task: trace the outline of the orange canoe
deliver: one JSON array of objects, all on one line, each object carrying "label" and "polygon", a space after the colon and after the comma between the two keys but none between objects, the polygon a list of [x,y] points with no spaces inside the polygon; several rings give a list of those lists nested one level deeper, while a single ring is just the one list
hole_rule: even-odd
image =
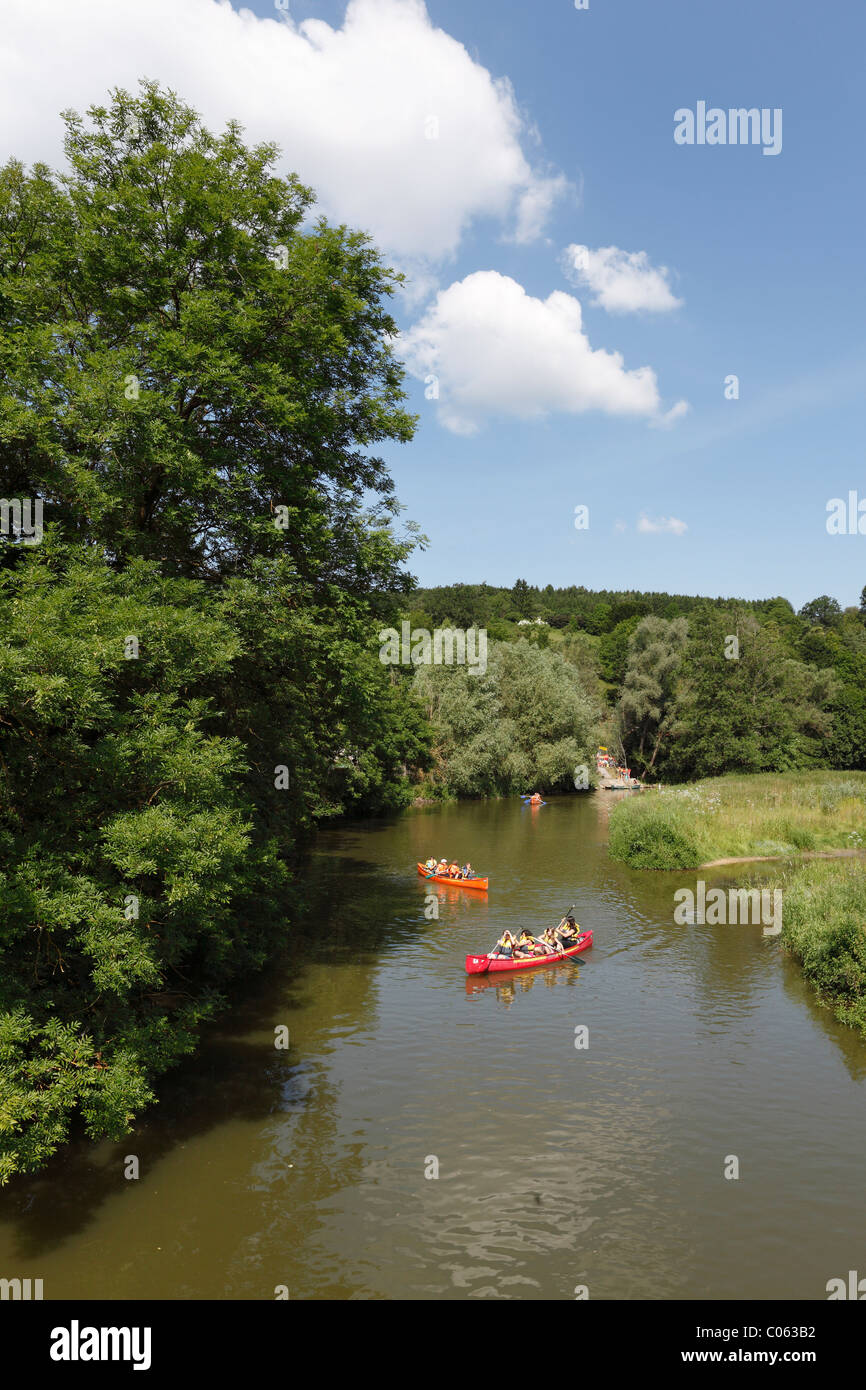
[{"label": "orange canoe", "polygon": [[486,892],[488,888],[489,878],[456,879],[445,875],[429,875],[426,867],[418,862],[417,867],[419,875],[431,882],[440,883],[469,890]]}]

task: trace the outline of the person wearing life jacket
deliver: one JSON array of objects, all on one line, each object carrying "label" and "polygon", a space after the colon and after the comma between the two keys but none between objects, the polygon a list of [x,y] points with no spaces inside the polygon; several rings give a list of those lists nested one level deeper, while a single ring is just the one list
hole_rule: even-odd
[{"label": "person wearing life jacket", "polygon": [[510,931],[506,930],[499,939],[493,949],[488,953],[489,959],[496,959],[500,958],[511,959],[514,953],[514,939]]},{"label": "person wearing life jacket", "polygon": [[425,867],[428,877],[435,874],[437,861],[433,858],[429,858],[425,863]]},{"label": "person wearing life jacket", "polygon": [[528,930],[524,928],[520,932],[517,943],[517,953],[522,957],[529,957],[538,956],[549,954],[549,948],[536,940]]},{"label": "person wearing life jacket", "polygon": [[566,949],[576,943],[580,933],[579,928],[576,923],[574,918],[569,914],[555,930],[555,935],[563,946]]},{"label": "person wearing life jacket", "polygon": [[542,798],[540,794],[536,792],[530,799],[530,805],[536,805],[541,804]]},{"label": "person wearing life jacket", "polygon": [[563,947],[556,934],[556,929],[549,927],[543,931],[539,940],[545,947],[548,953],[558,953],[562,951]]},{"label": "person wearing life jacket", "polygon": [[436,867],[436,876],[446,876],[448,871],[447,861],[445,859],[441,859]]},{"label": "person wearing life jacket", "polygon": [[450,878],[458,878],[460,871],[459,866],[456,862],[452,862],[449,866],[447,871]]},{"label": "person wearing life jacket", "polygon": [[467,861],[462,867],[460,873],[460,877],[464,879],[469,879],[475,876],[472,870],[471,864]]}]

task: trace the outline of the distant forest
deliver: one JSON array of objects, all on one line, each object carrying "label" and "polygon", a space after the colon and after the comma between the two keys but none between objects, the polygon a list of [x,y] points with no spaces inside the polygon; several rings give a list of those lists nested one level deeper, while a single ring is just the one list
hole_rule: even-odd
[{"label": "distant forest", "polygon": [[[512,588],[463,584],[414,590],[401,600],[405,615],[415,627],[486,627],[494,656],[492,672],[504,669],[497,648],[510,647],[525,667],[531,650],[548,661],[506,706],[493,700],[483,709],[481,684],[434,672],[417,675],[414,688],[436,733],[433,771],[427,777],[458,794],[511,790],[520,780],[515,761],[527,780],[565,789],[572,783],[567,765],[574,739],[586,750],[595,732],[635,771],[649,780],[687,780],[736,772],[785,771],[815,767],[866,769],[866,588],[857,607],[842,608],[835,598],[823,594],[796,611],[784,596],[754,601],[652,592],[592,590],[582,586],[537,588],[519,578]],[[590,703],[577,714],[550,692],[571,687]],[[448,703],[430,698],[430,688],[445,690],[450,680]],[[549,728],[543,762],[538,756],[540,730]],[[528,710],[534,710],[534,741],[529,737]],[[464,692],[458,709],[455,699],[457,686]],[[490,720],[500,732],[491,736]]]},{"label": "distant forest", "polygon": [[[771,617],[789,618],[796,613],[790,602],[782,596],[760,600],[747,600],[722,596],[715,598],[650,591],[589,589],[581,585],[562,588],[532,586],[519,578],[512,588],[460,583],[430,588],[416,588],[410,596],[412,611],[428,615],[438,626],[449,620],[456,626],[465,628],[475,624],[493,629],[490,636],[505,638],[509,633],[496,631],[497,623],[539,618],[555,629],[581,630],[599,636],[613,631],[621,621],[650,615],[668,619],[689,615],[695,608],[740,608]],[[805,605],[798,615],[806,621],[829,626],[844,613],[837,600],[825,594]],[[864,587],[859,609],[849,608],[844,612],[866,618],[866,591]]]}]

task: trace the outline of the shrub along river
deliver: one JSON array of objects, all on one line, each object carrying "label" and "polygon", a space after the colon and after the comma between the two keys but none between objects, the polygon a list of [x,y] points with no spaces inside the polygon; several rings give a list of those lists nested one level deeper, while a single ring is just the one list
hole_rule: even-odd
[{"label": "shrub along river", "polygon": [[[498,801],[416,810],[399,819],[355,823],[321,833],[309,867],[310,913],[285,960],[255,983],[255,992],[210,1032],[195,1057],[160,1083],[160,1101],[122,1144],[74,1144],[38,1175],[0,1193],[0,1276],[42,1278],[45,1297],[273,1299],[279,1285],[293,1298],[572,1299],[582,1285],[592,1298],[827,1298],[826,1281],[866,1267],[863,1165],[866,1044],[818,1005],[796,966],[758,926],[674,925],[674,892],[699,876],[633,871],[606,857],[607,817],[616,793],[556,798],[538,810]],[[502,928],[554,924],[574,902],[579,923],[594,930],[594,949],[575,960],[490,981],[465,978],[464,955],[490,946]],[[492,880],[488,897],[424,884],[414,866],[430,854],[467,858]],[[771,866],[737,867],[737,884],[770,882]],[[733,883],[729,868],[700,874],[714,885]],[[280,1025],[289,1029],[289,1050],[273,1046]],[[131,1154],[138,1157],[140,1177],[126,1179]]]}]

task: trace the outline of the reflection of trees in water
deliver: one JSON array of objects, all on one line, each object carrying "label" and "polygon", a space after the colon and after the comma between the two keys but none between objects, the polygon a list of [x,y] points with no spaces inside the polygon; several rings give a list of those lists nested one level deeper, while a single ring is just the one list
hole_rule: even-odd
[{"label": "reflection of trees in water", "polygon": [[258,1154],[248,1173],[255,1191],[254,1222],[233,1258],[226,1279],[226,1297],[267,1297],[275,1285],[287,1284],[292,1298],[315,1296],[347,1297],[350,1292],[341,1281],[324,1280],[309,1251],[318,1230],[327,1223],[327,1202],[344,1188],[357,1186],[364,1178],[363,1146],[341,1124],[341,1085],[331,1077],[328,1060],[335,1049],[334,1020],[339,1020],[340,1035],[376,1029],[376,1010],[370,985],[373,967],[355,966],[316,971],[314,1000],[276,1002],[274,1015],[285,1019],[293,1033],[300,1028],[302,1054],[311,1057],[283,1078],[278,1105],[272,1106],[272,1121],[257,1134]]},{"label": "reflection of trees in water", "polygon": [[840,1053],[851,1080],[858,1082],[866,1079],[866,1042],[856,1029],[848,1026],[836,1019],[831,1008],[822,1004],[815,990],[805,978],[799,965],[793,958],[783,952],[782,969],[782,983],[785,994],[796,1000],[798,1007],[805,1007],[814,1023],[833,1041]]},{"label": "reflection of trees in water", "polygon": [[[58,1255],[58,1266],[51,1281],[55,1296],[104,1296],[113,1271],[105,1266],[106,1250],[121,1229],[147,1245],[153,1211],[171,1203],[173,1176],[169,1170],[163,1196],[145,1194],[124,1178],[124,1157],[133,1152],[139,1159],[141,1176],[151,1178],[178,1147],[194,1143],[212,1132],[215,1175],[209,1192],[208,1145],[197,1149],[201,1180],[191,1221],[220,1227],[225,1220],[227,1162],[247,1191],[255,1192],[255,1230],[260,1233],[262,1206],[279,1225],[290,1211],[288,1240],[298,1242],[316,1221],[309,1204],[360,1178],[361,1158],[348,1147],[341,1153],[337,1142],[339,1087],[328,1083],[325,1059],[311,1063],[299,1057],[294,1045],[284,1052],[274,1047],[274,1026],[286,1023],[294,1040],[296,1015],[309,1014],[310,1002],[304,970],[294,957],[291,972],[273,967],[219,1024],[204,1030],[197,1055],[161,1079],[158,1106],[148,1110],[130,1135],[118,1143],[94,1145],[80,1133],[38,1176],[19,1179],[0,1194],[0,1221],[9,1225],[0,1234],[0,1266],[22,1267],[41,1257]],[[315,984],[315,1014],[307,1023],[304,1052],[314,1058],[330,1050],[320,1035],[336,1016],[351,1019],[359,1031],[375,1025],[375,1001],[368,982],[374,967],[319,971]],[[196,1278],[180,1256],[166,1261],[157,1286],[130,1287],[135,1275],[117,1273],[125,1297],[238,1296],[244,1290],[221,1285],[228,1272],[208,1268],[206,1276],[214,1285],[202,1294],[185,1282]],[[97,1219],[104,1203],[127,1192],[138,1208],[120,1208],[92,1268],[96,1284],[89,1283],[90,1252],[82,1253],[78,1239]],[[272,1284],[287,1281],[276,1276],[254,1295],[272,1297]],[[299,1205],[289,1174],[305,1194]],[[252,1150],[249,1128],[237,1128],[238,1120],[253,1126]],[[240,1265],[244,1286],[249,1284],[249,1270]]]},{"label": "reflection of trees in water", "polygon": [[[76,1237],[94,1223],[104,1202],[123,1191],[123,1157],[134,1151],[144,1174],[151,1174],[179,1147],[213,1133],[217,1176],[208,1192],[208,1144],[199,1149],[202,1165],[200,1194],[190,1222],[225,1222],[225,1165],[256,1198],[242,1199],[232,1219],[242,1251],[251,1241],[255,1254],[230,1254],[231,1269],[205,1272],[212,1285],[202,1296],[272,1296],[273,1284],[298,1282],[296,1253],[319,1223],[316,1206],[342,1188],[360,1182],[363,1162],[357,1148],[340,1141],[339,1086],[329,1081],[327,1055],[334,1050],[333,1023],[339,1019],[341,1034],[376,1031],[377,999],[371,985],[382,949],[397,949],[417,934],[420,899],[412,880],[384,912],[380,869],[374,864],[314,857],[299,893],[305,902],[292,926],[288,947],[227,1011],[219,1023],[204,1030],[197,1055],[160,1080],[158,1106],[148,1110],[129,1137],[98,1148],[80,1136],[37,1177],[21,1180],[0,1196],[0,1218],[11,1222],[10,1259],[19,1265],[70,1242],[67,1291],[88,1294],[87,1258],[76,1252]],[[171,1282],[181,1285],[175,1296],[196,1297],[194,1263],[186,1270],[182,1252],[166,1264],[159,1288],[126,1289],[126,1295],[172,1297]],[[110,1232],[148,1220],[154,1204],[146,1197],[137,1211],[123,1210]],[[287,1024],[292,1044],[287,1052],[274,1048],[274,1027]],[[62,1251],[53,1283],[57,1290],[67,1268]],[[111,1273],[100,1267],[100,1288]],[[168,1201],[173,1177],[167,1175],[165,1197]],[[251,1123],[252,1129],[236,1129],[238,1121]],[[242,1225],[246,1209],[251,1215],[249,1226]],[[302,1057],[294,1043],[301,1038]]]},{"label": "reflection of trees in water", "polygon": [[[271,1297],[274,1284],[288,1284],[292,1297],[346,1297],[364,1286],[370,1230],[387,1230],[403,1178],[379,1155],[398,1148],[407,1106],[416,1104],[403,1075],[385,1114],[373,1102],[370,1126],[356,1118],[368,1113],[348,1091],[369,1065],[357,1044],[368,1036],[390,1040],[381,1021],[377,982],[382,961],[437,928],[423,917],[427,888],[414,864],[440,849],[471,843],[473,864],[494,874],[489,906],[444,886],[449,915],[491,945],[501,925],[537,924],[578,897],[577,919],[594,928],[602,950],[580,958],[493,977],[467,977],[462,973],[464,942],[435,963],[447,972],[446,988],[481,1010],[520,1007],[524,994],[539,987],[576,988],[584,965],[619,993],[646,961],[654,967],[654,983],[670,984],[674,1009],[694,1011],[698,1026],[734,1037],[743,1016],[756,1013],[780,968],[787,1001],[833,1039],[854,1082],[866,1076],[866,1046],[820,1005],[798,966],[780,955],[777,938],[761,939],[761,925],[680,927],[673,923],[674,892],[703,878],[711,886],[773,886],[773,866],[758,866],[732,883],[730,870],[670,874],[631,870],[606,859],[603,828],[617,794],[556,799],[533,820],[512,802],[474,804],[325,833],[299,882],[304,909],[292,925],[285,954],[205,1033],[196,1057],[160,1081],[160,1103],[119,1144],[94,1146],[81,1138],[37,1177],[20,1180],[0,1195],[0,1274],[37,1269],[38,1258],[50,1255],[52,1297],[100,1289],[116,1274],[121,1295],[201,1297],[196,1280],[211,1281],[204,1296]],[[573,1205],[575,1152],[582,1156],[582,1181],[629,1192],[637,1210],[672,1148],[669,1118],[652,1090],[658,1075],[651,1062],[615,1071],[615,1089],[608,1098],[608,1071],[583,1072],[579,1108],[570,1092],[558,1093],[556,1115],[571,1114],[537,1159],[554,1163],[548,1174]],[[548,1270],[559,1240],[573,1235],[560,1202],[550,1216],[550,1228],[536,1229],[535,1163],[525,1175],[509,1166],[502,1177],[510,1183],[507,1210],[485,1206],[491,1174],[474,1170],[455,1203],[455,1188],[423,1187],[423,1226],[412,1208],[413,1237],[441,1268],[451,1264],[465,1275],[467,1230],[477,1232],[473,1264],[498,1259],[518,1225],[524,1254],[535,1249]],[[118,1253],[126,1238],[148,1248],[149,1227],[192,1189],[196,1197],[156,1283],[150,1264],[140,1290],[131,1288],[136,1272],[124,1272]],[[190,1255],[196,1231],[209,1222],[217,1259],[203,1272]],[[541,1134],[549,1118],[528,1077],[516,1077],[526,1104],[519,1113],[537,1117]],[[134,1152],[159,1192],[123,1180],[123,1155]],[[681,1239],[686,1260],[691,1229],[672,1235],[673,1208],[664,1210],[668,1251]],[[476,1123],[461,1123],[454,1144],[478,1146]],[[274,1049],[274,1026],[286,1023],[293,1041],[289,1052]],[[654,1277],[679,1288],[669,1257]],[[104,1202],[128,1192],[94,1232]],[[587,1190],[583,1221],[605,1194]],[[347,1189],[363,1189],[355,1208],[338,1196]],[[514,1133],[535,1145],[535,1120]],[[668,1027],[688,1041],[690,1020]],[[643,1250],[639,1229],[629,1259]],[[630,1124],[624,1133],[619,1118],[625,1104]],[[189,1142],[195,1157],[174,1152]],[[567,884],[562,902],[549,901]]]},{"label": "reflection of trees in water", "polygon": [[[698,880],[705,881],[707,894],[717,888],[724,891],[726,903],[725,912],[729,913],[729,889],[761,887],[760,877],[741,873],[735,881],[727,874],[697,869],[688,875],[677,873],[670,877],[669,898],[669,919],[675,932],[687,933],[688,949],[679,953],[678,965],[693,981],[703,1023],[730,1026],[734,1017],[752,1013],[761,1003],[755,996],[766,989],[769,964],[767,946],[769,942],[777,943],[775,938],[763,939],[763,925],[759,922],[717,924],[691,923],[680,925],[673,923],[674,894],[679,889],[688,887],[695,894]],[[754,945],[764,941],[764,950],[755,951]]]},{"label": "reflection of trees in water", "polygon": [[508,1009],[520,994],[524,994],[538,984],[551,989],[557,985],[574,986],[579,982],[579,967],[577,961],[567,960],[558,965],[539,966],[509,975],[504,972],[493,975],[466,976],[465,987],[467,996],[493,991],[498,1002]]},{"label": "reflection of trees in water", "polygon": [[[837,1045],[852,1079],[866,1078],[866,1044],[856,1031],[836,1021],[830,1009],[824,1008],[798,966],[784,953],[780,937],[763,937],[764,922],[730,922],[674,925],[672,930],[688,934],[688,945],[678,952],[677,967],[693,980],[703,1025],[731,1028],[734,1018],[757,1012],[774,972],[780,971],[783,989]],[[687,887],[694,893],[699,879],[705,882],[707,895],[716,887],[726,894],[726,914],[730,917],[730,890],[771,890],[779,885],[778,866],[742,865],[735,879],[729,870],[697,870],[670,875],[666,896],[672,923],[675,891]]]},{"label": "reflection of trees in water", "polygon": [[384,946],[397,949],[417,936],[419,921],[424,922],[424,886],[413,864],[404,881],[385,882],[382,867],[374,862],[319,854],[310,859],[304,886],[304,902],[292,927],[292,950],[300,948],[305,958],[312,961],[329,961],[381,951]]}]

